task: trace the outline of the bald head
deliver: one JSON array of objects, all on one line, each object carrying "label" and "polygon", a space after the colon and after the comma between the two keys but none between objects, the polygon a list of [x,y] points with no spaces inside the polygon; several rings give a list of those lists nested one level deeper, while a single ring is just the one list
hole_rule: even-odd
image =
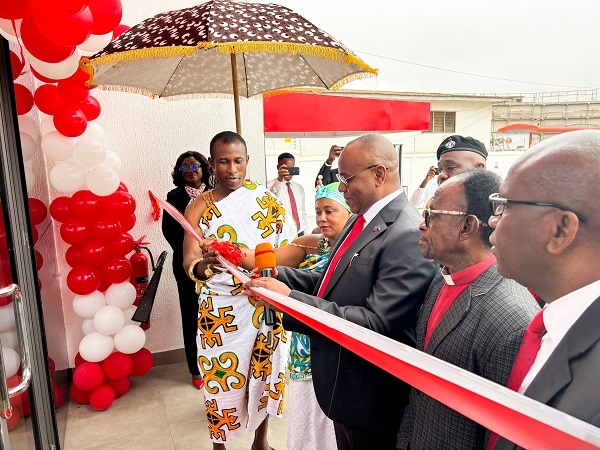
[{"label": "bald head", "polygon": [[380,165],[387,167],[387,176],[385,180],[386,184],[393,184],[395,189],[400,188],[400,179],[397,174],[399,165],[398,153],[390,140],[379,134],[367,134],[356,139],[347,144],[340,156],[340,161],[344,154],[349,158],[356,158],[363,162],[365,166]]}]

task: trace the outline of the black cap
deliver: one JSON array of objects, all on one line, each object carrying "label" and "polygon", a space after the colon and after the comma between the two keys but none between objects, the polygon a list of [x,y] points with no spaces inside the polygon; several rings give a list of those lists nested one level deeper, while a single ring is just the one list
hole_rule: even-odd
[{"label": "black cap", "polygon": [[486,159],[488,154],[484,144],[480,141],[469,136],[452,135],[444,139],[437,150],[437,159],[439,160],[442,154],[451,151],[469,151],[477,153],[481,155]]}]

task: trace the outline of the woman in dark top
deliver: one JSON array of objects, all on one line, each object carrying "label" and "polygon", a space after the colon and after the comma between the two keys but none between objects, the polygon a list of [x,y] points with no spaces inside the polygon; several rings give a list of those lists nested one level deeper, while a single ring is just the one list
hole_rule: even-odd
[{"label": "woman in dark top", "polygon": [[[188,367],[192,377],[192,384],[199,389],[203,386],[202,377],[198,368],[196,339],[198,311],[198,295],[195,290],[195,282],[188,277],[183,267],[183,255],[182,251],[184,232],[182,226],[165,211],[163,215],[162,226],[162,232],[173,250],[172,266],[178,289],[184,345]],[[177,187],[167,194],[167,201],[184,214],[187,205],[205,190],[213,189],[217,183],[206,158],[201,154],[195,151],[187,151],[178,157],[172,173],[173,182]]]}]

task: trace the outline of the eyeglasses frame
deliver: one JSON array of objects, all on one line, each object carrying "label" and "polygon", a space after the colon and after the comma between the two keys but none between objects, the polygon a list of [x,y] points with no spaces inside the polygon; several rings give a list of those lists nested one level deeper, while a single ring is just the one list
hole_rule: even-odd
[{"label": "eyeglasses frame", "polygon": [[[362,173],[368,170],[370,170],[383,165],[379,164],[375,164],[361,170],[350,176],[346,177],[336,172],[336,176],[337,180],[347,188],[349,187],[349,180],[350,180],[361,173]],[[388,167],[383,166],[387,171]]]},{"label": "eyeglasses frame", "polygon": [[[202,165],[193,163],[194,164],[185,165],[181,165],[178,170],[182,173],[184,173],[190,170],[193,172],[198,172]],[[196,165],[196,169],[195,170],[191,167]]]},{"label": "eyeglasses frame", "polygon": [[[581,222],[586,222],[588,219],[584,216],[574,211],[556,203],[527,201],[510,199],[499,197],[500,193],[494,193],[489,196],[488,200],[492,203],[492,216],[497,217],[502,217],[507,204],[516,204],[532,206],[552,207],[566,212],[570,212],[576,215]],[[499,207],[502,210],[498,213]]]}]

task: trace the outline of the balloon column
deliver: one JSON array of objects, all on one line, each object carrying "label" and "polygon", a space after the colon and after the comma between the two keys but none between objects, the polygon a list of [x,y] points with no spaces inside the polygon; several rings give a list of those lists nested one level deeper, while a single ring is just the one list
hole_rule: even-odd
[{"label": "balloon column", "polygon": [[[28,61],[31,74],[41,82],[33,94],[23,84],[15,83],[16,104],[21,123],[21,138],[24,158],[33,158],[37,148],[37,138],[41,135],[40,147],[46,158],[54,163],[49,173],[49,181],[56,190],[64,194],[56,197],[50,204],[50,215],[60,226],[59,235],[69,246],[64,257],[70,268],[66,278],[67,287],[75,294],[72,305],[75,312],[82,320],[81,327],[83,334],[76,359],[71,394],[76,401],[89,404],[97,410],[104,410],[129,389],[129,376],[141,376],[152,368],[152,355],[144,346],[146,337],[144,331],[131,318],[135,310],[136,290],[130,282],[131,265],[126,256],[133,248],[133,239],[129,232],[135,224],[135,200],[119,177],[122,165],[119,155],[107,148],[105,131],[95,121],[101,113],[100,103],[91,93],[94,87],[89,85],[89,76],[79,68],[79,58],[99,52],[116,36],[129,28],[119,23],[123,12],[120,0],[30,0],[19,2],[0,2],[0,35],[22,47],[21,57],[15,53],[11,55],[14,79],[24,71]],[[34,121],[25,115],[35,106],[44,114],[39,131]],[[26,171],[28,193],[34,188],[35,176],[32,170]],[[39,214],[40,204],[30,204]]]}]

